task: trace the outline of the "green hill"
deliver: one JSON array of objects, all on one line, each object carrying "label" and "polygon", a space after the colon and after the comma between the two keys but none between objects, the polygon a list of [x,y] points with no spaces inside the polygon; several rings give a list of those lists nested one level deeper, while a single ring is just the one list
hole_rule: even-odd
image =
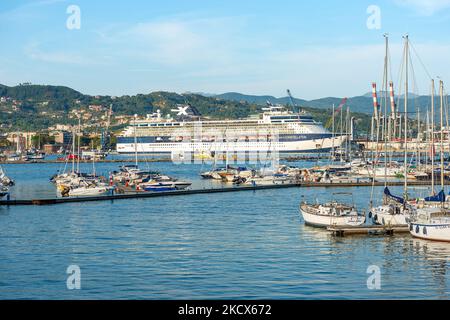
[{"label": "green hill", "polygon": [[[289,105],[289,98],[277,98],[269,96],[254,96],[254,98],[236,93],[214,96],[205,96],[193,93],[180,94],[160,91],[130,96],[126,95],[118,97],[106,96],[94,96],[86,95],[67,87],[60,86],[38,85],[25,84],[13,87],[0,85],[0,97],[8,97],[8,101],[0,103],[0,115],[2,119],[2,124],[12,130],[41,130],[58,123],[65,123],[74,124],[78,120],[69,118],[70,111],[82,108],[86,109],[91,105],[101,105],[107,107],[112,105],[114,115],[144,115],[160,110],[163,115],[171,113],[177,104],[189,103],[197,108],[203,116],[218,119],[231,119],[244,118],[261,111],[267,101]],[[331,100],[317,101],[311,104],[321,107],[313,108],[304,100],[296,99],[296,103],[313,115],[318,120],[326,123],[331,116]],[[362,113],[353,113],[360,123],[365,123],[358,128],[367,128],[368,116]],[[338,105],[340,99],[335,98],[326,99],[336,99]]]}]

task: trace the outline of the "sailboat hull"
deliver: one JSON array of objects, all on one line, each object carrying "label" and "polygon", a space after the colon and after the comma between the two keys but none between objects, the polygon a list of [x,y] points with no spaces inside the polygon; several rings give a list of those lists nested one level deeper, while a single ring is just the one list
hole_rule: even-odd
[{"label": "sailboat hull", "polygon": [[411,222],[410,225],[410,234],[414,237],[427,240],[437,241],[450,242],[450,223],[436,224],[424,224]]},{"label": "sailboat hull", "polygon": [[359,215],[347,214],[338,216],[336,215],[312,213],[316,210],[311,210],[309,205],[300,205],[300,211],[304,220],[305,224],[316,227],[325,228],[331,226],[357,226],[362,225],[365,221],[365,216]]}]

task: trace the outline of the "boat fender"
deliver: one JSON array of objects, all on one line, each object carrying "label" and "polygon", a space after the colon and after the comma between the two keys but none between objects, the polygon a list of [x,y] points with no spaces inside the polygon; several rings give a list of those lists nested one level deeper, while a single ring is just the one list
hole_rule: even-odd
[{"label": "boat fender", "polygon": [[413,226],[414,225],[410,224],[410,228],[409,228],[411,232],[413,230]]},{"label": "boat fender", "polygon": [[418,225],[417,224],[415,231],[417,233],[419,233],[420,229]]},{"label": "boat fender", "polygon": [[372,213],[370,210],[368,215],[369,219],[372,218]]},{"label": "boat fender", "polygon": [[376,223],[377,222],[378,218],[377,214],[375,214],[373,219]]},{"label": "boat fender", "polygon": [[382,219],[382,224],[385,225],[386,224],[385,221],[384,216]]},{"label": "boat fender", "polygon": [[425,226],[423,228],[423,234],[426,235],[427,235],[427,230]]}]

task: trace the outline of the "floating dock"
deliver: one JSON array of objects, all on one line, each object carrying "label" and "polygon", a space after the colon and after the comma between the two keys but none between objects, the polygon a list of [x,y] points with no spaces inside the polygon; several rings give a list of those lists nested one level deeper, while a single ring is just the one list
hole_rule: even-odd
[{"label": "floating dock", "polygon": [[327,227],[327,230],[332,232],[333,235],[337,236],[342,237],[346,235],[356,235],[360,234],[375,235],[394,235],[394,233],[409,233],[409,227],[401,225],[382,226],[374,225],[369,225],[365,226],[361,226],[353,227],[348,226],[342,227],[337,226],[333,227]]},{"label": "floating dock", "polygon": [[150,198],[168,196],[179,196],[183,195],[206,194],[231,192],[263,190],[299,187],[301,184],[284,184],[265,185],[257,186],[226,187],[221,188],[199,189],[169,191],[147,192],[117,193],[110,195],[97,196],[79,197],[64,197],[58,198],[15,200],[14,199],[8,200],[0,200],[0,205],[4,205],[8,206],[15,205],[48,205],[68,203],[83,202],[129,199],[142,198]]},{"label": "floating dock", "polygon": [[[0,205],[46,205],[79,202],[97,201],[114,200],[140,198],[147,198],[167,196],[206,194],[231,192],[250,191],[274,189],[281,189],[298,187],[307,188],[313,188],[360,187],[385,186],[383,181],[375,182],[353,182],[347,183],[338,182],[332,183],[310,182],[286,183],[282,183],[267,185],[260,185],[238,186],[203,189],[194,189],[171,191],[147,192],[128,191],[124,193],[116,193],[109,195],[78,197],[70,197],[39,199],[21,199],[0,200]],[[430,182],[424,181],[416,181],[412,182],[408,182],[408,186],[428,186]],[[402,181],[388,183],[389,186],[403,186]],[[446,184],[450,184],[450,181],[446,181]]]}]

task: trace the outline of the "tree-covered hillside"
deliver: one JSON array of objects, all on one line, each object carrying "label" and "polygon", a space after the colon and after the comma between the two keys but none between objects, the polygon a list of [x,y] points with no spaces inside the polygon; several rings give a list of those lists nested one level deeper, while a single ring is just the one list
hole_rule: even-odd
[{"label": "tree-covered hillside", "polygon": [[[132,96],[127,95],[118,97],[106,96],[95,96],[85,95],[70,88],[59,86],[37,85],[24,84],[14,87],[0,86],[0,95],[3,99],[0,105],[0,114],[2,127],[11,130],[26,130],[31,131],[44,129],[56,124],[75,124],[78,119],[70,115],[72,110],[87,109],[91,106],[103,106],[105,110],[112,105],[114,116],[138,114],[142,116],[160,110],[163,115],[174,114],[172,110],[179,104],[189,103],[197,108],[203,116],[218,119],[234,119],[247,117],[252,114],[258,113],[265,105],[267,100],[271,101],[269,96],[251,101],[235,100],[230,96],[214,96],[210,97],[192,93],[180,94],[168,92],[153,92],[146,94],[140,94]],[[332,115],[330,105],[318,109],[306,107],[303,100],[296,100],[297,104],[310,113],[318,120],[326,123]],[[368,116],[361,113],[354,113],[358,123],[365,123],[358,129],[367,128]],[[289,105],[288,98],[281,101],[272,101],[278,103]],[[94,116],[92,121],[99,121]]]}]

